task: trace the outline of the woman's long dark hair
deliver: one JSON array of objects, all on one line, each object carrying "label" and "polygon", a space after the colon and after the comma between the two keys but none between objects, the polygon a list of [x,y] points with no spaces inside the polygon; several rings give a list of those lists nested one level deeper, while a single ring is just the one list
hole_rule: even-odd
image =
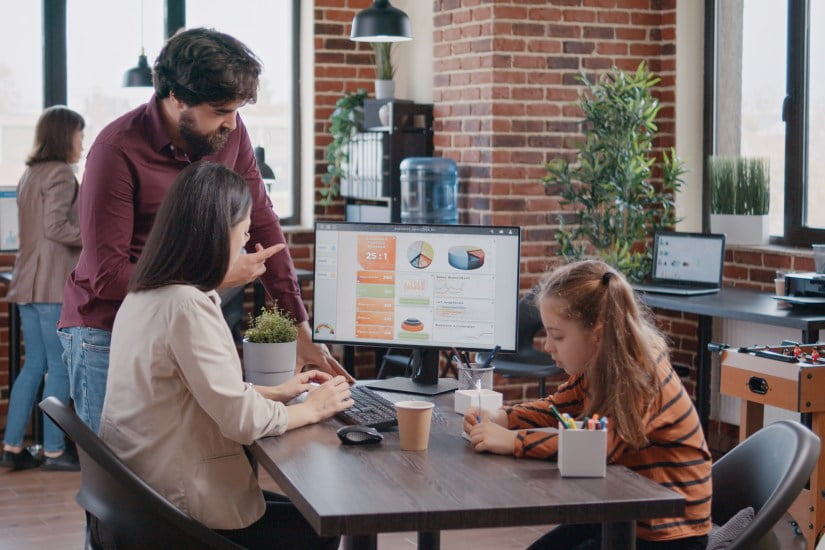
[{"label": "woman's long dark hair", "polygon": [[76,132],[85,128],[85,121],[80,114],[62,105],[56,105],[45,109],[38,119],[35,130],[34,146],[26,161],[27,167],[41,162],[52,161],[68,162],[73,150],[73,139]]},{"label": "woman's long dark hair", "polygon": [[223,165],[207,162],[196,162],[184,169],[174,181],[160,207],[145,246],[129,284],[129,291],[152,289],[174,284],[188,284],[205,291],[215,289],[223,280],[230,266],[230,233],[232,228],[244,219],[251,207],[251,197],[247,182],[239,175]]}]

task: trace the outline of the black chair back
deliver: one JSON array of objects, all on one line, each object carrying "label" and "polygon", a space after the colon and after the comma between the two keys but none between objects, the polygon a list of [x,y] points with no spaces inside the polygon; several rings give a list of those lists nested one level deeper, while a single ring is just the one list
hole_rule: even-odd
[{"label": "black chair back", "polygon": [[758,548],[779,548],[771,530],[788,510],[807,482],[819,457],[820,445],[819,437],[799,423],[790,421],[780,421],[762,428],[742,442],[716,462],[712,469],[713,490],[712,517],[714,523],[721,525],[743,508],[753,507],[755,515],[753,521],[745,531],[728,546],[729,550],[752,550]]},{"label": "black chair back", "polygon": [[[41,401],[39,406],[61,429],[76,444],[81,468],[81,487],[76,497],[77,502],[110,533],[116,548],[187,548],[234,549],[241,548],[183,513],[128,468],[80,419],[74,412],[53,396]],[[92,547],[100,547],[94,541]]]}]

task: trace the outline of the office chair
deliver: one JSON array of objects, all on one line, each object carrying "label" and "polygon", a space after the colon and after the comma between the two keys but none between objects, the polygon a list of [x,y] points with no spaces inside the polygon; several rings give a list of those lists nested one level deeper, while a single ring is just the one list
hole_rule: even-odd
[{"label": "office chair", "polygon": [[712,521],[721,526],[743,508],[752,507],[755,514],[752,522],[727,546],[728,550],[753,550],[780,549],[779,544],[773,532],[773,527],[788,510],[807,482],[818,459],[820,448],[820,438],[800,423],[784,420],[764,427],[739,444],[715,463],[712,468],[713,495],[712,504]]},{"label": "office chair", "polygon": [[[81,487],[75,499],[87,512],[87,534],[86,549],[96,549],[113,546],[118,549],[161,548],[181,548],[238,549],[242,548],[183,513],[147,484],[122,462],[79,418],[75,413],[53,396],[40,402],[40,407],[76,445],[81,467]],[[104,533],[105,544],[90,535],[90,529]]]},{"label": "office chair", "polygon": [[[518,301],[518,332],[517,351],[513,353],[497,353],[492,362],[495,368],[495,372],[506,377],[531,378],[537,378],[539,383],[539,398],[546,397],[545,379],[563,372],[555,363],[552,357],[536,349],[534,343],[535,335],[544,327],[535,300],[535,294],[531,292]],[[477,354],[477,362],[483,362],[488,354]]]}]

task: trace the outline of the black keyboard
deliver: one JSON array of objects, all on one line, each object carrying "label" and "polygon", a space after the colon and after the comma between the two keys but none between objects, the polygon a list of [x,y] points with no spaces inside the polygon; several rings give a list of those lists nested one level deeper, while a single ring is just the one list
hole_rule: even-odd
[{"label": "black keyboard", "polygon": [[351,391],[351,396],[355,403],[349,408],[336,414],[336,418],[347,424],[369,426],[381,431],[397,425],[397,418],[394,404],[365,386],[352,386]]}]

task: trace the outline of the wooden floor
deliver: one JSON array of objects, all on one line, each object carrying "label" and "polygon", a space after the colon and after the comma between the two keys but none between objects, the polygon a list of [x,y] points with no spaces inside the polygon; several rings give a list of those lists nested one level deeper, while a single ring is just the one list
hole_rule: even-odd
[{"label": "wooden floor", "polygon": [[[0,550],[83,550],[84,513],[74,500],[79,484],[80,474],[75,472],[50,472],[37,469],[15,472],[0,467]],[[549,529],[547,526],[448,531],[442,532],[442,548],[452,550],[498,550],[523,549]],[[415,549],[417,544],[415,533],[395,533],[378,536],[379,549]],[[266,489],[278,491],[277,485],[262,471],[260,484]]]},{"label": "wooden floor", "polygon": [[[0,467],[0,550],[83,550],[84,516],[82,510],[73,500],[79,485],[80,474],[75,472],[50,472],[37,469],[15,472]],[[446,550],[498,550],[523,549],[548,530],[550,526],[442,531],[442,547]],[[416,548],[416,533],[394,533],[379,536],[378,545],[381,550],[403,550]],[[794,536],[788,517],[775,528],[783,550],[806,550],[804,539]],[[265,472],[261,472],[261,485],[266,489],[278,491],[277,486]]]}]

